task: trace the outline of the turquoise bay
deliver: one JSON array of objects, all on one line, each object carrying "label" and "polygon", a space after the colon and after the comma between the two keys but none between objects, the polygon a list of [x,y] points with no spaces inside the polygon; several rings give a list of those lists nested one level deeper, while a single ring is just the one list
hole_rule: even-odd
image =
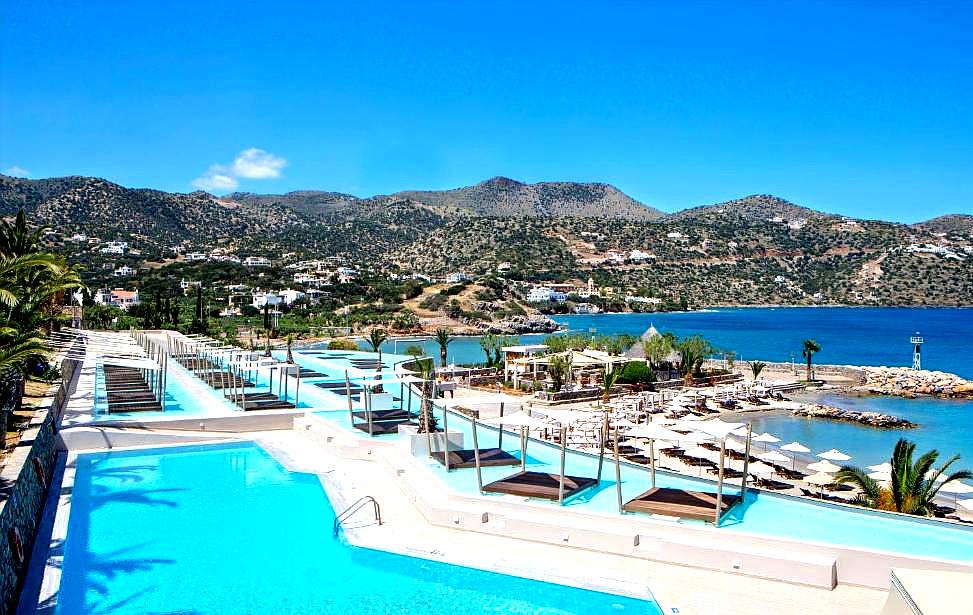
[{"label": "turquoise bay", "polygon": [[[670,331],[680,336],[702,334],[723,350],[736,352],[743,360],[756,359],[801,362],[800,350],[803,339],[815,338],[823,348],[815,357],[817,363],[911,366],[910,336],[917,331],[924,337],[923,368],[955,373],[973,380],[973,308],[843,308],[828,307],[782,308],[724,308],[687,312],[643,314],[613,314],[554,316],[555,320],[567,326],[570,331],[597,334],[625,333],[639,335],[652,325],[662,331]],[[902,436],[917,440],[923,449],[936,448],[946,455],[962,454],[964,467],[973,467],[973,441],[967,435],[973,432],[973,402],[930,398],[910,400],[890,397],[826,395],[820,401],[840,407],[878,411],[906,418],[920,424],[915,430],[885,430],[819,419],[804,419],[785,414],[751,416],[755,429],[772,433],[785,441],[800,440],[816,451],[836,447],[854,455],[853,463],[874,464],[886,459],[895,441]],[[448,359],[451,363],[483,362],[484,355],[476,338],[457,338],[450,344]],[[438,347],[429,340],[420,342],[430,356],[439,357]],[[387,342],[385,349],[402,351],[410,342]],[[543,335],[521,336],[523,343],[541,342]]]}]

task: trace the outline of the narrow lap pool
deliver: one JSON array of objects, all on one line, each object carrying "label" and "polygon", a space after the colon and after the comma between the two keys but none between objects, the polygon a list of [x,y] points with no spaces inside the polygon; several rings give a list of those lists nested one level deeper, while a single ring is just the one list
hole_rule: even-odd
[{"label": "narrow lap pool", "polygon": [[354,547],[332,537],[334,512],[316,476],[287,471],[261,448],[251,442],[79,455],[73,489],[57,614],[127,614],[162,613],[238,615],[261,613],[322,613],[360,615],[399,613],[462,614],[466,613],[583,614],[612,613],[659,614],[654,602],[567,587]]}]

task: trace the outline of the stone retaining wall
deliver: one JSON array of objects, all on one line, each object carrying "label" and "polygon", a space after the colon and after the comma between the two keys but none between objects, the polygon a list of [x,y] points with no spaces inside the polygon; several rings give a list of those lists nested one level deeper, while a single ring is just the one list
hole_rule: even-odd
[{"label": "stone retaining wall", "polygon": [[[10,455],[0,475],[0,615],[7,615],[15,612],[51,476],[57,455],[56,436],[56,420],[62,409],[77,372],[78,361],[66,360],[62,364],[62,382],[52,387],[36,412],[18,445]],[[15,542],[19,538],[19,549],[15,549]]]}]

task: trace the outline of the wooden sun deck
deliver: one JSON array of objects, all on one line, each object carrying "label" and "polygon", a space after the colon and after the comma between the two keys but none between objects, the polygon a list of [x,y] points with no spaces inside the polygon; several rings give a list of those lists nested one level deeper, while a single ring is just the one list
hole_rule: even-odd
[{"label": "wooden sun deck", "polygon": [[[371,435],[376,436],[393,434],[398,433],[398,425],[416,425],[406,418],[401,420],[389,420],[377,422],[372,421],[371,428]],[[362,423],[354,423],[353,427],[366,433],[369,433],[369,424],[366,422]]]},{"label": "wooden sun deck", "polygon": [[[520,459],[514,455],[497,448],[479,449],[480,466],[484,467],[503,466],[512,466],[520,464]],[[475,458],[476,454],[475,449],[449,450],[449,467],[458,469],[475,467]],[[446,454],[442,451],[432,452],[432,458],[444,465]]]},{"label": "wooden sun deck", "polygon": [[[531,471],[523,471],[483,486],[483,491],[493,493],[499,493],[558,501],[560,475],[556,474]],[[571,476],[565,475],[564,480],[564,498],[566,499],[584,490],[597,484],[597,480],[592,478]]]},{"label": "wooden sun deck", "polygon": [[[707,521],[713,521],[716,511],[717,493],[691,491],[679,489],[656,487],[649,490],[622,505],[624,511],[663,515],[668,516]],[[741,500],[739,496],[723,494],[721,504],[721,516]]]}]

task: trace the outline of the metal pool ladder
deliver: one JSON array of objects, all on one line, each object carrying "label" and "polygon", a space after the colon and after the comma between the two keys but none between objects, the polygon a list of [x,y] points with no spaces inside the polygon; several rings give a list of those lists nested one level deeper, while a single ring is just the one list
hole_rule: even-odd
[{"label": "metal pool ladder", "polygon": [[353,514],[362,508],[367,504],[371,503],[374,517],[379,526],[383,524],[380,505],[372,496],[367,495],[358,499],[341,513],[335,517],[333,528],[333,535],[336,537],[343,521],[346,520]]}]

